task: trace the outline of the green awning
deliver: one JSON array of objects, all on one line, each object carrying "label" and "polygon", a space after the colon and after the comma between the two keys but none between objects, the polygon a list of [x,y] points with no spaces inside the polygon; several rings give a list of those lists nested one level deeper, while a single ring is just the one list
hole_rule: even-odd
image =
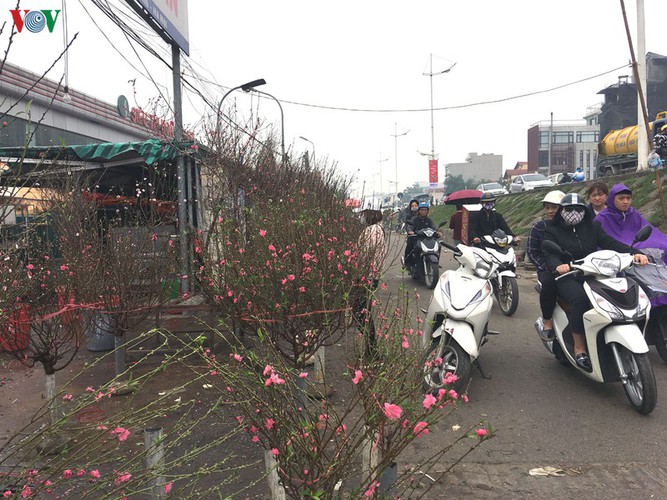
[{"label": "green awning", "polygon": [[[179,149],[174,143],[154,139],[140,142],[110,143],[103,143],[82,145],[64,146],[18,147],[8,147],[0,148],[0,158],[24,158],[65,161],[82,161],[101,162],[119,159],[140,157],[148,165],[161,161],[170,161],[176,158]],[[181,150],[191,151],[193,142],[179,144]]]}]

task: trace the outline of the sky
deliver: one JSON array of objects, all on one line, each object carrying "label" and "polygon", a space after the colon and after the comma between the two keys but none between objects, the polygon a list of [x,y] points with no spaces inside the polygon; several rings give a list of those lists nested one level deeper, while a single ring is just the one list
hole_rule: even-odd
[{"label": "sky", "polygon": [[[297,154],[307,151],[352,178],[355,194],[394,191],[428,179],[428,156],[432,149],[440,160],[439,181],[443,180],[445,163],[464,162],[470,152],[502,154],[504,170],[527,158],[527,129],[539,121],[580,120],[590,107],[603,101],[598,91],[617,82],[620,75],[631,75],[630,57],[620,0],[560,0],[554,3],[531,0],[424,0],[409,3],[390,0],[341,0],[329,3],[302,0],[188,1],[190,55],[183,57],[184,74],[214,104],[230,88],[261,77],[268,82],[259,89],[272,94],[283,105],[284,121],[275,102],[235,91],[225,101],[225,110],[234,104],[240,117],[258,113],[279,132],[284,125],[286,145]],[[127,95],[131,104],[146,105],[161,93],[168,102],[173,94],[170,68],[143,49],[129,43],[122,33],[90,0],[66,0],[67,34],[78,34],[68,54],[68,86],[114,104],[119,94]],[[63,49],[64,22],[57,22],[52,33],[18,33],[8,57],[9,61],[41,74]],[[644,0],[646,50],[667,56],[667,41],[663,27],[667,14],[667,1]],[[135,19],[123,0],[107,0],[112,9],[123,14],[167,62],[172,60],[166,43]],[[184,90],[184,119],[186,126],[195,127],[214,110],[186,86]],[[637,2],[624,0],[635,51],[637,48]],[[62,9],[62,0],[21,0],[22,9]],[[11,24],[10,1],[0,11],[0,22]],[[65,70],[61,60],[48,75],[57,81]],[[438,73],[452,67],[450,72],[428,77],[424,73]],[[4,51],[8,29],[0,37]]]}]

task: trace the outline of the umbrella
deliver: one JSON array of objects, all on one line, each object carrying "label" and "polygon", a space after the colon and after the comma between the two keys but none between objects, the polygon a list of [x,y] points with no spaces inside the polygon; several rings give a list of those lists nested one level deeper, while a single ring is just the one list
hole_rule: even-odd
[{"label": "umbrella", "polygon": [[448,195],[445,200],[445,204],[449,205],[466,204],[478,204],[482,193],[480,190],[467,189],[463,190],[457,191]]}]

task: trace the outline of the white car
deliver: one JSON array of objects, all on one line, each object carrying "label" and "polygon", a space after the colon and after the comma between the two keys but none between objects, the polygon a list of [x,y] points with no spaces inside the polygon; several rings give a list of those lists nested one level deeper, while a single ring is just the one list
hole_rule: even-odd
[{"label": "white car", "polygon": [[534,173],[520,175],[515,178],[510,186],[510,193],[524,192],[537,188],[544,188],[553,187],[554,183],[542,174]]},{"label": "white car", "polygon": [[508,194],[508,192],[500,183],[496,182],[490,183],[485,183],[478,185],[476,189],[484,193],[488,192],[494,195],[498,196]]},{"label": "white car", "polygon": [[[561,181],[564,175],[562,172],[560,173],[553,174],[548,177],[554,184],[559,184]],[[568,172],[568,174],[572,180],[575,174],[571,172]]]}]

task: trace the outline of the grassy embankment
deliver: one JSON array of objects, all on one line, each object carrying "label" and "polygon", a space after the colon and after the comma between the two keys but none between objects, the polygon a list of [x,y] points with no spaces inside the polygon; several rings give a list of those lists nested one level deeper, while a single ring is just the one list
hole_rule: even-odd
[{"label": "grassy embankment", "polygon": [[[617,183],[627,184],[633,191],[633,207],[637,208],[645,218],[662,231],[667,233],[667,222],[663,218],[655,181],[655,172],[651,171],[603,178],[601,180],[607,183],[609,187]],[[542,216],[542,205],[540,201],[549,190],[542,189],[524,193],[511,194],[502,197],[496,204],[496,209],[502,213],[509,225],[517,235],[527,236],[531,225]],[[455,206],[439,205],[432,207],[430,215],[436,225],[444,221],[448,221],[450,217],[455,211]],[[592,181],[577,183],[557,187],[565,192],[576,192],[585,196],[587,187]],[[661,172],[664,195],[667,201],[667,171],[663,170]]]}]

